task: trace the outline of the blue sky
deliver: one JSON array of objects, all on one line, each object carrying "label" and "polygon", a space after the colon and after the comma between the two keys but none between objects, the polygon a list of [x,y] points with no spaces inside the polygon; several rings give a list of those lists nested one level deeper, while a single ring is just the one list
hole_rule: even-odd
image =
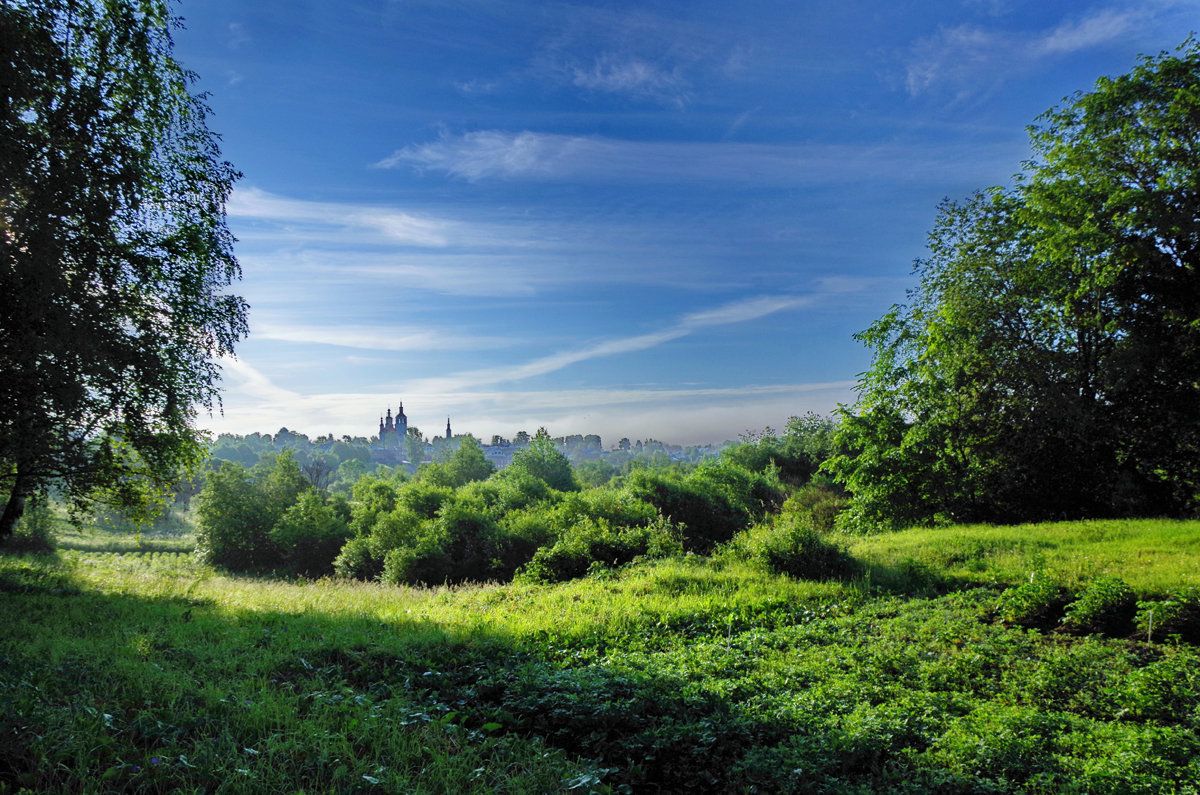
[{"label": "blue sky", "polygon": [[410,422],[433,436],[446,421],[484,439],[545,426],[555,435],[599,432],[607,445],[624,436],[687,444],[725,439],[854,400],[853,384],[870,359],[852,337],[904,296],[940,200],[1009,181],[1028,155],[1026,125],[1068,95],[1132,67],[1138,54],[1172,49],[1200,26],[1199,1],[1059,2],[1011,0],[780,2],[511,2],[507,0],[183,0],[175,56],[200,76],[226,156],[245,174],[227,207],[245,277],[237,289],[249,300],[251,333],[224,367],[224,415],[199,417],[213,431],[369,435],[385,410],[402,400]]}]

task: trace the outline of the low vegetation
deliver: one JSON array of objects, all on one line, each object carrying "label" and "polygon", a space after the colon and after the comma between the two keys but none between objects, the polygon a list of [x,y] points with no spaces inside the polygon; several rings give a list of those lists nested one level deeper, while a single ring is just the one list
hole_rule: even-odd
[{"label": "low vegetation", "polygon": [[[0,651],[0,792],[374,792],[1189,792],[1200,777],[1200,522],[1159,521],[946,528],[853,539],[803,530],[786,515],[739,532],[708,557],[674,549],[658,560],[594,566],[565,582],[532,575],[509,584],[414,587],[334,578],[287,580],[224,574],[176,547],[187,536],[66,536],[55,554],[0,557],[0,608],[10,618]],[[1128,567],[1128,547],[1173,548]],[[603,537],[601,520],[591,518],[572,545]],[[807,551],[824,564],[814,571],[797,565]]]}]

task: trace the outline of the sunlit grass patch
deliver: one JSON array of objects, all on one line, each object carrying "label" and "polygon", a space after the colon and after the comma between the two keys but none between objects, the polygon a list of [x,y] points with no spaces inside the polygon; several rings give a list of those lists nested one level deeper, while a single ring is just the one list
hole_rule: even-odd
[{"label": "sunlit grass patch", "polygon": [[1041,572],[1067,587],[1080,587],[1100,576],[1118,576],[1141,593],[1162,593],[1189,586],[1200,586],[1200,521],[1156,520],[1100,520],[1008,526],[968,525],[906,531],[852,539],[850,554],[883,573],[918,564],[953,582],[1016,584],[1027,581],[1032,572]]}]

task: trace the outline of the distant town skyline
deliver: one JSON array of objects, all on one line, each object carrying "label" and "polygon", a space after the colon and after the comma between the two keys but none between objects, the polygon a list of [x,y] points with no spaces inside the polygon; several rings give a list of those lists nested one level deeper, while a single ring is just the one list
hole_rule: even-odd
[{"label": "distant town skyline", "polygon": [[1015,0],[941,0],[913,5],[864,0],[810,4],[747,2],[584,3],[459,0],[453,2],[183,0],[175,56],[200,75],[227,158],[245,174],[228,205],[249,304],[251,335],[224,366],[224,412],[198,419],[213,432],[368,435],[380,407],[403,400],[413,423],[432,436],[450,414],[456,431],[483,438],[545,427],[555,436],[582,432],[685,444],[716,442],[855,400],[854,383],[870,359],[853,337],[903,297],[940,201],[1009,181],[1029,153],[1025,127],[1066,96],[1133,67],[1138,54],[1176,48],[1200,22],[1200,0],[1050,3]]}]

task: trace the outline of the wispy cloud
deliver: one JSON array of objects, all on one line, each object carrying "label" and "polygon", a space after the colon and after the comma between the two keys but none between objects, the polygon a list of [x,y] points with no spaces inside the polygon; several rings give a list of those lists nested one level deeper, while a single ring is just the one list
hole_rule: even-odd
[{"label": "wispy cloud", "polygon": [[[443,134],[437,141],[400,148],[376,164],[380,168],[412,167],[474,182],[489,179],[656,183],[735,182],[759,185],[814,185],[895,177],[909,181],[922,179],[942,183],[948,175],[963,176],[986,166],[989,153],[977,143],[969,147],[893,143],[867,146],[847,144],[760,144],[729,142],[649,142],[520,131],[487,130],[455,135]],[[1006,149],[998,158],[1011,163],[1014,153]]]},{"label": "wispy cloud", "polygon": [[252,333],[257,338],[308,344],[317,344],[380,351],[413,351],[476,350],[500,348],[510,344],[496,334],[478,336],[451,334],[439,331],[392,326],[332,325],[311,325],[263,322],[255,322]]},{"label": "wispy cloud", "polygon": [[317,227],[331,226],[369,230],[391,242],[420,247],[442,247],[448,245],[448,237],[454,230],[454,223],[441,219],[417,216],[385,207],[306,201],[286,198],[255,188],[238,188],[226,206],[231,217],[301,224]]},{"label": "wispy cloud", "polygon": [[1141,16],[1132,11],[1103,10],[1093,15],[1079,20],[1070,20],[1063,23],[1054,30],[1031,43],[1028,50],[1036,56],[1048,56],[1072,53],[1108,42],[1122,37],[1137,26]]},{"label": "wispy cloud", "polygon": [[228,32],[227,46],[233,49],[240,48],[249,45],[253,40],[251,36],[243,24],[235,22],[228,24],[227,28]]},{"label": "wispy cloud", "polygon": [[969,24],[945,27],[914,45],[907,63],[905,84],[909,93],[915,96],[936,88],[951,89],[962,98],[983,84],[990,84],[1010,74],[1028,71],[1047,58],[1067,55],[1126,37],[1141,27],[1148,17],[1145,9],[1101,9],[1078,18],[1068,19],[1051,29],[1032,32],[1018,32],[986,28]]},{"label": "wispy cloud", "polygon": [[671,325],[653,332],[611,339],[537,358],[521,364],[467,371],[440,378],[426,379],[414,383],[415,389],[434,392],[450,392],[499,383],[515,382],[550,373],[593,359],[643,351],[674,341],[706,328],[745,322],[783,311],[800,308],[812,304],[813,296],[768,296],[740,300],[707,310],[684,315]]},{"label": "wispy cloud", "polygon": [[678,66],[669,69],[661,65],[638,57],[604,53],[585,65],[577,65],[572,68],[573,84],[586,90],[625,95],[638,99],[650,100],[683,108],[690,99],[690,86]]}]

